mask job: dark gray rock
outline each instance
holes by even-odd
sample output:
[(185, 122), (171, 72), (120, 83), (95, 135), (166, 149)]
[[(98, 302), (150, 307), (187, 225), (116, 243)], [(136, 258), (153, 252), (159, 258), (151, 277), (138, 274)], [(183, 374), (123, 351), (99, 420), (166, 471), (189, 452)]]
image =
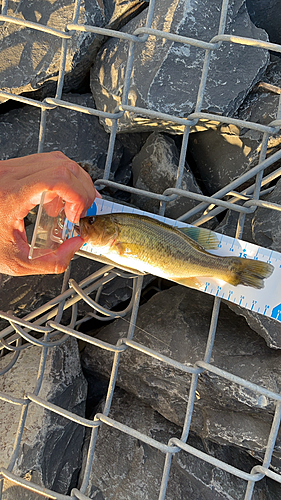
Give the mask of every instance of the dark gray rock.
[[(101, 126), (97, 117), (61, 107), (58, 107), (48, 112), (47, 125), (44, 146), (44, 152), (59, 150), (75, 161), (85, 163), (88, 171), (94, 180), (100, 175), (100, 170), (104, 170), (109, 139), (108, 135)], [(26, 106), (20, 109), (10, 111), (0, 117), (0, 160), (23, 156), (37, 152), (40, 117), (40, 110), (32, 106)], [(89, 94), (66, 94), (61, 97), (68, 102), (88, 107), (95, 108), (93, 97)], [(122, 146), (117, 139), (115, 143), (115, 150), (112, 165), (112, 172), (116, 170), (119, 165), (122, 154)], [(17, 137), (17, 141), (11, 141), (11, 137)]]
[[(194, 171), (210, 194), (214, 193), (258, 164), (263, 134), (257, 131), (238, 127), (232, 124), (211, 123), (199, 124), (196, 128), (197, 131), (190, 135), (189, 144), (189, 149), (195, 164)], [(268, 125), (276, 119), (279, 101), (279, 95), (258, 85), (256, 85), (246, 98), (236, 114), (239, 119), (264, 125)], [(281, 87), (281, 58), (269, 65), (266, 72), (262, 77), (262, 82)], [(276, 133), (269, 137), (267, 155), (271, 155), (280, 148), (281, 140), (281, 133)], [(274, 169), (270, 167), (264, 172), (268, 173)], [(251, 185), (254, 179), (250, 181)]]
[[(235, 237), (236, 235), (237, 225), (239, 216), (238, 212), (231, 210), (227, 210), (226, 214), (223, 219), (220, 223), (215, 230), (217, 233), (224, 234), (228, 236)], [(252, 222), (253, 214), (248, 214), (250, 215), (246, 215), (243, 230), (242, 236), (239, 238), (245, 241), (252, 243), (256, 243), (253, 238), (252, 231)]]
[(257, 332), (267, 343), (268, 347), (276, 349), (281, 349), (281, 323), (257, 313), (228, 302), (227, 304), (229, 308), (233, 310), (237, 314), (243, 316), (246, 320), (251, 329)]
[(243, 142), (239, 136), (239, 129), (235, 125), (217, 124), (216, 128), (197, 132), (190, 134), (189, 149), (195, 164), (195, 172), (210, 196), (249, 170), (252, 150), (252, 146), (247, 138)]
[[(129, 104), (184, 117), (193, 111), (195, 107), (204, 58), (204, 50), (158, 38), (150, 37), (146, 43), (136, 43), (129, 97)], [(267, 65), (268, 56), (265, 50), (223, 43), (215, 53), (210, 65), (209, 73), (203, 105), (204, 110), (230, 115), (236, 110)], [(209, 42), (218, 31), (221, 3), (217, 0), (210, 5), (208, 0), (198, 3), (194, 2), (186, 8), (185, 3), (178, 0), (172, 5), (169, 0), (162, 1), (158, 0), (155, 5), (154, 18), (152, 24), (153, 28), (166, 31)], [(120, 40), (110, 39), (104, 45), (98, 55), (91, 72), (91, 86), (97, 107), (112, 112), (121, 101), (128, 48), (128, 43)], [(265, 40), (267, 36), (265, 32), (255, 27), (250, 21), (244, 0), (231, 0), (228, 12), (226, 33)], [(183, 128), (172, 123), (162, 123), (144, 116), (129, 115), (125, 113), (124, 118), (118, 122), (119, 131), (136, 131), (155, 128), (176, 131)], [(123, 31), (133, 33), (136, 28), (144, 26), (147, 14), (143, 13), (127, 24)], [(110, 125), (111, 121), (106, 119), (102, 122), (107, 129)]]
[[(191, 424), (192, 428), (198, 435), (219, 443), (223, 442), (247, 449), (254, 453), (262, 452), (266, 443), (274, 409), (274, 402), (266, 398), (260, 398), (258, 394), (208, 372), (204, 372), (199, 377), (194, 417)], [(204, 358), (213, 301), (212, 297), (191, 289), (176, 286), (157, 294), (146, 304), (140, 307), (134, 340), (175, 360), (189, 365)], [(232, 313), (225, 304), (222, 304), (211, 362), (222, 369), (278, 393), (281, 375), (280, 366), (280, 352), (270, 350), (263, 340), (250, 329), (244, 319)], [(183, 424), (187, 404), (190, 376), (136, 350), (129, 348), (121, 356), (117, 382), (119, 386), (136, 395), (168, 419), (178, 425)], [(83, 353), (83, 362), (87, 368), (106, 376), (110, 374), (113, 357), (106, 351), (88, 345)], [(97, 336), (104, 341), (115, 344), (120, 337), (126, 337), (128, 325), (121, 319), (101, 330)], [(275, 450), (280, 468), (280, 438)]]
[[(61, 293), (61, 289), (63, 280), (63, 275), (40, 275), (36, 276), (10, 277), (4, 276), (0, 292), (0, 310), (7, 312), (10, 311), (18, 317), (22, 317), (37, 309)], [(110, 309), (123, 302), (128, 300), (132, 295), (133, 282), (131, 278), (127, 278), (115, 277), (112, 281), (106, 284), (103, 289), (100, 299), (100, 304)], [(104, 265), (97, 262), (83, 257), (79, 257), (72, 261), (71, 276), (78, 283), (95, 272)], [(78, 301), (78, 315), (82, 316), (94, 310), (83, 301)], [(0, 331), (7, 326), (7, 322), (0, 318)], [(70, 308), (65, 314), (65, 322), (70, 321)], [(144, 286), (146, 286), (152, 278), (148, 274), (144, 280)]]
[(110, 19), (108, 25), (111, 29), (119, 30), (118, 29), (123, 26), (130, 20), (137, 15), (148, 6), (150, 0), (104, 0), (103, 3), (109, 11)]
[[(53, 90), (57, 79), (60, 66), (61, 44), (61, 38), (35, 30), (30, 29), (10, 23), (6, 23), (0, 27), (1, 47), (1, 89), (16, 94), (46, 88), (42, 95), (48, 91)], [(103, 38), (92, 33), (85, 33), (76, 31), (68, 43), (68, 52), (66, 61), (64, 87), (65, 92), (76, 89), (83, 81), (102, 42)], [(117, 28), (131, 18), (132, 14), (137, 13), (147, 3), (135, 0), (116, 1), (112, 0), (98, 1), (100, 0), (83, 0), (80, 7), (78, 23), (103, 27), (112, 25)], [(43, 3), (39, 0), (32, 3), (24, 3), (20, 2), (9, 4), (8, 15), (41, 24), (64, 32), (67, 25), (73, 21), (74, 5), (65, 0), (58, 2), (48, 0)]]
[[(81, 466), (81, 455), (84, 433), (83, 427), (53, 412), (48, 411), (32, 402), (29, 407), (19, 452), (13, 472), (19, 476), (27, 478), (37, 484), (54, 490), (60, 493), (66, 494), (71, 486), (76, 483), (79, 470)], [(71, 338), (59, 347), (51, 348), (48, 355), (44, 373), (44, 381), (40, 393), (40, 397), (74, 413), (81, 416), (85, 415), (85, 403), (87, 392), (87, 384), (81, 370), (78, 347), (76, 339)], [(31, 392), (35, 389), (40, 358), (41, 349), (33, 346), (23, 350), (13, 368), (0, 378), (1, 392), (16, 397), (23, 397), (27, 392)], [(7, 467), (10, 460), (21, 413), (21, 407), (1, 401), (1, 454), (0, 461), (2, 467)], [(11, 486), (9, 482), (5, 487), (4, 500), (10, 500), (26, 498), (26, 493), (22, 488)], [(6, 365), (12, 353), (0, 359), (0, 364), (2, 368)], [(35, 495), (31, 498), (40, 499), (40, 495)]]
[[(252, 224), (253, 228), (253, 234), (255, 242), (260, 245), (280, 252), (281, 242), (281, 222), (280, 211), (275, 210), (266, 208), (259, 207), (256, 211), (254, 215)], [(280, 205), (281, 195), (281, 180), (279, 180), (276, 185), (273, 191), (266, 197), (266, 201)]]
[[(168, 187), (175, 187), (179, 160), (179, 151), (172, 137), (168, 136), (167, 134), (154, 132), (150, 135), (142, 149), (134, 158), (132, 163), (133, 181), (134, 187), (148, 191), (162, 194)], [(175, 200), (168, 203), (165, 211), (165, 215), (175, 219), (195, 206), (196, 201), (183, 197), (179, 197)], [(131, 200), (133, 204), (148, 212), (157, 213), (159, 209), (159, 202), (147, 197), (132, 194)], [(202, 194), (190, 170), (185, 167), (181, 188), (187, 190)]]
[(280, 18), (278, 15), (281, 9), (281, 0), (246, 0), (246, 3), (249, 14), (252, 21), (255, 25), (264, 29), (268, 33), (270, 42), (275, 43), (281, 44), (280, 25)]
[[(165, 457), (163, 453), (148, 445), (143, 442), (103, 424), (99, 431), (89, 483), (86, 493), (92, 498), (98, 500), (120, 499), (125, 500), (154, 500), (158, 499)], [(192, 498), (192, 500), (243, 500), (246, 486), (245, 482), (185, 452), (180, 452), (173, 457), (165, 500), (170, 500)], [(160, 414), (154, 411), (136, 397), (121, 390), (115, 390), (110, 413), (110, 417), (166, 445), (172, 437), (180, 437), (181, 428), (164, 419)], [(257, 462), (251, 457), (232, 447), (222, 446), (200, 438), (192, 434), (187, 441), (189, 445), (240, 469), (249, 472)], [(262, 481), (255, 486), (253, 500), (261, 500), (265, 498), (269, 500), (277, 499), (280, 494), (280, 486), (272, 481)], [(84, 466), (87, 450), (87, 443), (84, 450)]]

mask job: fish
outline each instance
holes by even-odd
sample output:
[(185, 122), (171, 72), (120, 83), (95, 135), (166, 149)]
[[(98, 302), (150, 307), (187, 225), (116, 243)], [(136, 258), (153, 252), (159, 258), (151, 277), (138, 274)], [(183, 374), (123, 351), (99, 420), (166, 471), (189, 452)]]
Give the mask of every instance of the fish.
[(193, 226), (181, 228), (174, 227), (148, 216), (129, 213), (112, 213), (81, 218), (75, 229), (85, 242), (90, 243), (96, 254), (105, 256), (114, 263), (129, 269), (158, 276), (192, 288), (202, 289), (202, 283), (198, 282), (197, 277), (216, 278), (234, 286), (242, 285), (260, 289), (264, 287), (264, 280), (272, 274), (274, 268), (271, 264), (261, 261), (233, 256), (220, 256), (212, 254), (208, 250), (217, 248), (219, 242), (217, 236), (210, 230)]

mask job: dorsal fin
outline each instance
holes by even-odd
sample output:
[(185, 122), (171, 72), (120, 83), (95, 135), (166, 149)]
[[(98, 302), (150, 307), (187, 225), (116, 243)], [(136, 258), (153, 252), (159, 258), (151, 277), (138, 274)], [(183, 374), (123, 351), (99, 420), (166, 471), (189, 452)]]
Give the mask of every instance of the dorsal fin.
[(184, 227), (180, 228), (178, 227), (177, 229), (195, 241), (200, 245), (206, 250), (217, 249), (219, 244), (219, 240), (215, 233), (205, 228), (195, 227), (197, 226), (193, 226), (191, 227)]

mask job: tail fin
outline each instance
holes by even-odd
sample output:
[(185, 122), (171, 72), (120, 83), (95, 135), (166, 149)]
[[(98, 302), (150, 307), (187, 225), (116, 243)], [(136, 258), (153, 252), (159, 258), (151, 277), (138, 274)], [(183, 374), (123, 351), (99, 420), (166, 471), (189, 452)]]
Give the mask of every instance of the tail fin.
[(249, 259), (244, 259), (237, 257), (233, 257), (231, 266), (231, 277), (227, 280), (230, 284), (235, 285), (241, 284), (245, 286), (250, 286), (254, 288), (260, 289), (264, 288), (264, 279), (268, 278), (273, 273), (274, 267), (270, 264), (260, 261), (253, 260)]

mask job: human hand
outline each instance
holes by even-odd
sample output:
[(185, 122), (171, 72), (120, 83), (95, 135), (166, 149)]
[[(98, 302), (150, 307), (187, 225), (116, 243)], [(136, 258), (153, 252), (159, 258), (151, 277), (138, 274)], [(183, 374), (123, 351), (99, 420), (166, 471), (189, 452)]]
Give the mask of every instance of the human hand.
[(66, 157), (63, 153), (57, 151), (49, 153), (42, 153), (14, 159), (0, 161), (0, 273), (17, 276), (39, 274), (62, 273), (67, 267), (75, 252), (80, 248), (84, 241), (79, 235), (62, 243), (57, 250), (32, 260), (28, 259), (29, 250), (24, 225), (24, 218), (30, 210), (40, 203), (41, 196), (43, 191), (48, 191), (48, 200), (59, 196), (66, 202), (64, 208), (67, 218), (72, 222), (78, 222), (81, 217), (85, 216), (87, 210), (93, 202), (96, 196), (101, 197), (95, 189), (90, 176), (78, 164)]

